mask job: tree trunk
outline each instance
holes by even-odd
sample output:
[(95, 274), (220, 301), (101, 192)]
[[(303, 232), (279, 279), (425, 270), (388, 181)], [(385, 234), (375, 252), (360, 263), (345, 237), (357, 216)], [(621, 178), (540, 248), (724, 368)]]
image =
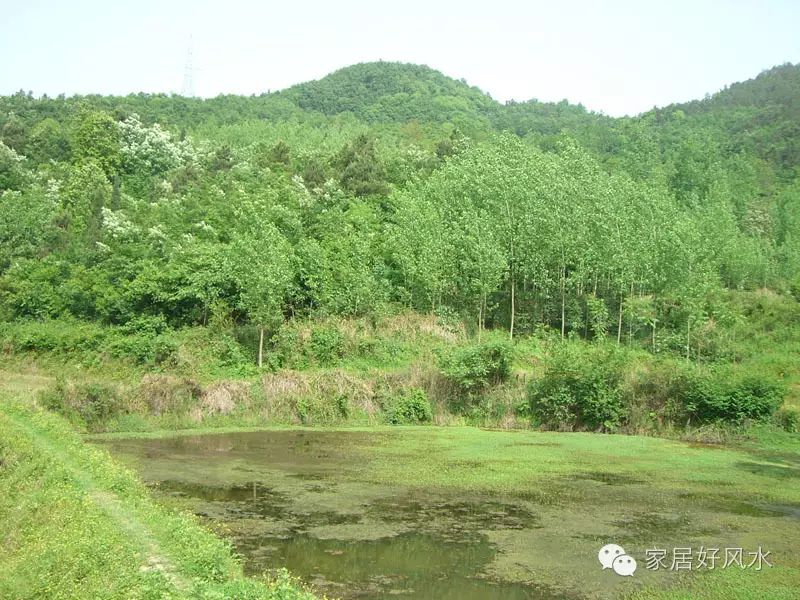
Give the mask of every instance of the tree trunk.
[(584, 335), (584, 339), (587, 340), (589, 339), (590, 314), (588, 302), (584, 302), (585, 306), (585, 312)]
[(652, 344), (653, 352), (655, 355), (656, 349), (656, 331), (657, 319), (653, 318), (652, 325)]
[(481, 340), (483, 325), (483, 296), (481, 296), (479, 303), (478, 326), (478, 342), (482, 341)]
[(690, 315), (687, 319), (687, 333), (686, 352), (686, 356), (687, 362), (690, 358), (690, 331), (691, 317)]
[(121, 195), (120, 186), (120, 178), (118, 174), (113, 177), (112, 183), (113, 187), (112, 187), (111, 210), (119, 210), (120, 206), (120, 199)]
[(622, 323), (623, 319), (623, 308), (624, 298), (621, 294), (620, 297), (619, 308), (618, 323), (617, 340), (618, 346), (621, 342)]
[(561, 338), (563, 339), (565, 336), (565, 266), (562, 266), (560, 280), (561, 278)]
[(511, 293), (510, 312), (511, 310), (510, 319), (510, 339), (513, 340), (515, 319), (515, 280), (512, 268), (511, 285)]
[(263, 364), (263, 351), (264, 329), (262, 325), (259, 329), (260, 329), (259, 341), (258, 362), (258, 367), (261, 368)]
[[(632, 329), (633, 319), (629, 318), (628, 344), (630, 346), (632, 342)], [(634, 283), (632, 281), (630, 288), (630, 297), (633, 298), (634, 287)]]
[(510, 228), (509, 243), (509, 269), (511, 281), (510, 316), (510, 327), (509, 332), (510, 337), (513, 341), (515, 309), (515, 253), (515, 238), (513, 229), (514, 221), (512, 214), (511, 207), (506, 197), (506, 210), (508, 222), (508, 227)]

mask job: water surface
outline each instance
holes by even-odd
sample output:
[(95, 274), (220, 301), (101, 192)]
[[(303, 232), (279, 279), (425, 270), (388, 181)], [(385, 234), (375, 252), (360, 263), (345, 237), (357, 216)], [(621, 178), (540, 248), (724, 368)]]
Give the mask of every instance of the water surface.
[[(634, 578), (622, 578), (600, 568), (596, 551), (607, 542), (623, 543), (630, 554), (641, 557), (651, 540), (680, 544), (726, 542), (740, 537), (750, 520), (787, 519), (793, 511), (753, 507), (740, 499), (728, 505), (703, 505), (704, 499), (677, 492), (657, 509), (647, 503), (648, 485), (643, 477), (583, 470), (559, 482), (563, 495), (543, 504), (535, 489), (526, 497), (427, 490), (407, 481), (389, 485), (370, 476), (370, 454), (401, 432), (279, 430), (161, 438), (105, 441), (110, 451), (137, 470), (162, 502), (192, 511), (237, 547), (247, 573), (256, 574), (283, 566), (324, 594), (340, 598), (493, 599), (615, 598), (646, 582), (669, 586), (676, 579), (640, 568)], [(397, 460), (416, 460), (425, 469), (424, 456), (399, 456)], [(734, 528), (720, 514), (738, 518)], [(488, 457), (474, 468), (492, 467)], [(537, 452), (537, 444), (530, 442), (530, 452)]]

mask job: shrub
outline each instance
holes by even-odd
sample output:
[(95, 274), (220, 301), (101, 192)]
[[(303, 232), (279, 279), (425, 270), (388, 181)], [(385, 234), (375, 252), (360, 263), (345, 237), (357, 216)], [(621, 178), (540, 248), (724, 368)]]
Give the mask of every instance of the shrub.
[(59, 378), (54, 386), (48, 389), (41, 391), (38, 395), (38, 401), (41, 406), (48, 410), (62, 414), (66, 414), (67, 410), (66, 393), (66, 384), (63, 380)]
[(774, 415), (774, 423), (782, 429), (790, 433), (800, 433), (800, 411), (791, 409), (779, 409)]
[(327, 425), (339, 423), (347, 419), (351, 414), (351, 408), (349, 400), (347, 396), (343, 394), (339, 394), (332, 399), (327, 397), (313, 396), (305, 396), (296, 400), (295, 411), (297, 417), (303, 425)]
[(82, 420), (88, 424), (102, 423), (118, 413), (120, 409), (120, 403), (113, 388), (103, 384), (93, 383), (80, 385), (77, 397), (77, 411)]
[(33, 321), (0, 324), (0, 340), (7, 351), (63, 354), (72, 359), (96, 360), (103, 355), (130, 360), (138, 364), (160, 364), (171, 359), (177, 348), (175, 333), (165, 328), (162, 317), (143, 317), (122, 326), (104, 326), (72, 319)]
[(179, 348), (179, 343), (174, 334), (166, 333), (157, 336), (153, 341), (152, 353), (152, 357), (155, 364), (160, 365), (169, 364), (170, 366), (174, 365)]
[[(318, 325), (310, 327), (305, 323), (292, 321), (278, 328), (270, 337), (269, 344), (270, 354), (274, 354), (271, 365), (275, 367), (306, 368), (312, 365), (327, 366), (336, 365), (345, 354), (345, 338), (338, 328), (332, 325)], [(253, 343), (254, 347), (257, 342), (257, 337)]]
[(432, 421), (432, 412), (431, 405), (425, 392), (419, 389), (413, 389), (403, 396), (390, 403), (386, 410), (386, 419), (387, 423), (397, 425), (426, 423)]
[(328, 365), (333, 364), (344, 355), (344, 340), (342, 335), (339, 330), (331, 327), (319, 327), (312, 330), (310, 338), (310, 349), (313, 356), (320, 365)]
[(124, 359), (130, 359), (139, 364), (148, 364), (153, 363), (155, 359), (154, 350), (154, 337), (150, 332), (144, 331), (140, 333), (123, 334), (122, 332), (110, 330), (108, 339), (103, 349), (112, 357)]
[(77, 353), (89, 353), (99, 351), (106, 342), (107, 336), (109, 330), (98, 325), (74, 320), (45, 320), (41, 321), (24, 321), (0, 324), (0, 337), (3, 341), (3, 345), (10, 351), (17, 352), (35, 352), (40, 353), (49, 352), (73, 355)]
[(728, 403), (724, 406), (725, 410), (721, 415), (722, 418), (736, 422), (741, 422), (745, 420), (762, 420), (771, 416), (782, 404), (785, 393), (784, 386), (779, 382), (768, 377), (748, 375), (728, 385)]
[(544, 375), (530, 384), (528, 392), (529, 412), (534, 419), (549, 428), (572, 429), (612, 430), (627, 420), (628, 413), (621, 390), (622, 370), (622, 357), (612, 350), (591, 348), (570, 344), (556, 350), (547, 362)]
[(346, 394), (340, 394), (336, 396), (336, 397), (334, 402), (337, 410), (342, 418), (346, 419), (350, 416), (351, 410), (349, 399)]
[(677, 359), (669, 355), (657, 357), (649, 355), (639, 355), (625, 366), (622, 381), (622, 392), (628, 414), (626, 429), (630, 432), (641, 432), (658, 428), (669, 422), (681, 423), (686, 421), (686, 413), (678, 397), (684, 370), (694, 366), (681, 359)]
[(168, 325), (165, 318), (160, 315), (142, 315), (134, 317), (124, 324), (120, 326), (119, 330), (126, 334), (148, 334), (152, 337), (162, 333), (168, 329)]
[(468, 393), (472, 393), (507, 380), (510, 374), (513, 356), (513, 347), (509, 342), (492, 341), (469, 346), (457, 350), (452, 354), (444, 356), (440, 359), (440, 367), (443, 374), (463, 391)]
[(697, 370), (687, 372), (680, 384), (679, 398), (688, 417), (699, 422), (725, 421), (739, 424), (747, 420), (763, 420), (771, 416), (781, 405), (785, 391), (780, 383), (764, 376), (748, 374), (731, 377), (729, 373), (723, 370), (704, 372)]
[(196, 406), (202, 395), (202, 388), (196, 381), (186, 378), (181, 378), (165, 374), (146, 374), (132, 394), (149, 414), (157, 415), (170, 414), (179, 414), (187, 412), (191, 407)]
[(43, 407), (63, 415), (72, 420), (77, 420), (90, 429), (95, 429), (123, 412), (123, 405), (115, 388), (109, 385), (96, 383), (72, 384), (60, 379), (56, 382), (55, 386), (39, 394), (39, 402)]
[(795, 300), (800, 301), (800, 277), (797, 277), (790, 283), (789, 290), (791, 294)]

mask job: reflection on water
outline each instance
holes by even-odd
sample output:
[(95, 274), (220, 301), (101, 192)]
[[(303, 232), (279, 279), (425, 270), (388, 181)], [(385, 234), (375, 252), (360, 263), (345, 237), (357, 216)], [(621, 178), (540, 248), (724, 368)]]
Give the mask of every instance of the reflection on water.
[(391, 595), (403, 594), (416, 598), (468, 599), (475, 598), (538, 598), (542, 596), (522, 585), (494, 583), (478, 576), (482, 568), (492, 557), (494, 551), (486, 541), (479, 536), (473, 541), (449, 542), (436, 535), (417, 533), (404, 533), (395, 536), (376, 540), (358, 540), (320, 539), (307, 534), (294, 535), (285, 539), (255, 537), (237, 539), (237, 548), (249, 558), (247, 571), (256, 572), (277, 564), (285, 564), (298, 576), (331, 594), (344, 597), (368, 597), (379, 598)]

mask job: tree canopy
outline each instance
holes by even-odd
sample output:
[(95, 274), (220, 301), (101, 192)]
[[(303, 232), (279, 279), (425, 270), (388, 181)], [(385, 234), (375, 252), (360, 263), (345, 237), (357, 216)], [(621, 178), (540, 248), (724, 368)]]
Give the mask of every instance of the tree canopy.
[(174, 327), (206, 324), (214, 310), (270, 333), (294, 315), (369, 315), (395, 306), (456, 313), (477, 328), (504, 328), (511, 336), (545, 324), (563, 335), (621, 338), (634, 330), (658, 343), (656, 323), (661, 323), (664, 344), (691, 349), (700, 324), (719, 317), (709, 299), (724, 287), (794, 289), (800, 285), (800, 224), (798, 191), (800, 67), (786, 64), (699, 101), (657, 109), (633, 118), (612, 119), (566, 103), (498, 103), (479, 90), (424, 66), (380, 62), (350, 66), (319, 80), (261, 96), (201, 99), (154, 95), (35, 98), (23, 92), (0, 99), (0, 317), (8, 319), (69, 317), (122, 325), (143, 315), (163, 319)]

